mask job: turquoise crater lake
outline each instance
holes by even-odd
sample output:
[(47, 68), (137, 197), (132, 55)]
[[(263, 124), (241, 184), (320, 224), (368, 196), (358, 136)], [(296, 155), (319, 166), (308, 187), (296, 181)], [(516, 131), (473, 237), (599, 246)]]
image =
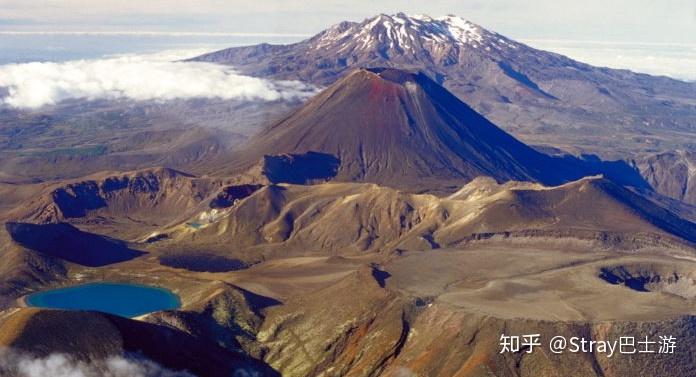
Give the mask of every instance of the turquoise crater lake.
[(71, 310), (81, 310), (98, 311), (129, 318), (157, 311), (175, 309), (180, 307), (181, 303), (178, 296), (166, 289), (136, 284), (99, 282), (79, 285), (43, 291), (29, 295), (25, 301), (28, 306), (43, 308)]

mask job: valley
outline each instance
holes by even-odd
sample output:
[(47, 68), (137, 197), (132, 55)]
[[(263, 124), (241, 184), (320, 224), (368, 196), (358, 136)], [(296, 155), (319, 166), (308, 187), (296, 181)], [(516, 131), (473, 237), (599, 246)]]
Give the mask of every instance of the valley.
[[(65, 187), (50, 187), (30, 206), (18, 209), (15, 215), (38, 224), (32, 234), (41, 235), (44, 227), (60, 224), (114, 240), (139, 253), (124, 260), (92, 265), (75, 257), (88, 251), (90, 245), (73, 245), (74, 236), (59, 234), (41, 249), (22, 241), (8, 226), (14, 255), (28, 254), (42, 261), (3, 272), (3, 291), (18, 297), (39, 287), (59, 287), (94, 281), (133, 282), (169, 289), (181, 298), (181, 309), (148, 314), (138, 320), (197, 338), (220, 352), (233, 351), (261, 359), (284, 377), (318, 374), (317, 364), (361, 374), (397, 375), (402, 370), (442, 377), (461, 369), (461, 375), (530, 375), (525, 366), (507, 367), (513, 361), (498, 353), (496, 339), (490, 334), (512, 325), (519, 331), (539, 331), (546, 336), (603, 331), (605, 325), (617, 331), (670, 331), (687, 340), (693, 325), (695, 291), (693, 236), (696, 225), (627, 190), (600, 178), (588, 178), (555, 187), (523, 182), (500, 183), (479, 177), (448, 196), (406, 193), (370, 183), (268, 184), (246, 191), (219, 184), (216, 178), (198, 178), (162, 168), (114, 176), (102, 176), (91, 185), (102, 188), (86, 196), (81, 182), (69, 184), (79, 201), (65, 202), (59, 194)], [(52, 337), (33, 339), (27, 327), (14, 327), (19, 317), (35, 326), (55, 326), (42, 312), (23, 307), (19, 301), (6, 303), (0, 333), (16, 335), (5, 343), (19, 348), (60, 341)], [(176, 368), (179, 351), (168, 349), (164, 356), (145, 347), (144, 355), (170, 368)], [(564, 368), (592, 368), (589, 359), (565, 359), (545, 366), (553, 374)], [(423, 348), (424, 344), (441, 345), (439, 337), (455, 336), (456, 354)], [(629, 371), (636, 359), (598, 359), (608, 367)], [(650, 359), (652, 371), (690, 356), (681, 353), (661, 362)], [(115, 342), (125, 341), (133, 323), (118, 324)], [(88, 358), (98, 357), (88, 340), (83, 349)], [(152, 207), (141, 213), (142, 205), (130, 206), (145, 197)], [(456, 333), (438, 331), (432, 321), (451, 327)], [(221, 194), (240, 196), (221, 207)], [(202, 375), (216, 375), (224, 370), (195, 369)], [(108, 182), (128, 182), (108, 191)], [(71, 313), (49, 319), (71, 321)], [(228, 268), (219, 268), (223, 261), (239, 261)], [(209, 216), (213, 202), (219, 215)], [(193, 184), (200, 192), (181, 189)], [(631, 278), (645, 283), (637, 288)], [(167, 258), (179, 262), (172, 267)]]

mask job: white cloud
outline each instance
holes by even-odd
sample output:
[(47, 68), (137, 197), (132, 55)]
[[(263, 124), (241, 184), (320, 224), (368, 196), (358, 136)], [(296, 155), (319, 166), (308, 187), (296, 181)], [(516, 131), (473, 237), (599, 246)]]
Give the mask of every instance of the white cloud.
[(37, 108), (58, 103), (62, 100), (81, 98), (92, 100), (125, 98), (140, 101), (162, 101), (178, 99), (211, 98), (270, 101), (308, 97), (316, 91), (314, 87), (295, 81), (273, 81), (241, 75), (229, 67), (210, 63), (170, 61), (172, 54), (122, 56), (91, 60), (77, 60), (58, 63), (50, 62), (38, 62), (0, 65), (0, 87), (5, 88), (6, 95), (0, 99), (3, 104), (17, 108)]
[(165, 368), (151, 361), (133, 357), (127, 358), (115, 356), (102, 361), (85, 362), (76, 360), (66, 355), (57, 353), (44, 357), (35, 357), (25, 353), (16, 352), (8, 349), (0, 349), (0, 375), (18, 377), (151, 377), (196, 377), (189, 373), (182, 371), (173, 371)]
[(696, 81), (696, 44), (660, 43), (641, 43), (589, 41), (555, 40), (524, 40), (524, 42), (534, 47), (559, 53), (592, 65), (623, 69), (628, 69), (633, 71), (655, 75), (663, 75), (682, 80)]

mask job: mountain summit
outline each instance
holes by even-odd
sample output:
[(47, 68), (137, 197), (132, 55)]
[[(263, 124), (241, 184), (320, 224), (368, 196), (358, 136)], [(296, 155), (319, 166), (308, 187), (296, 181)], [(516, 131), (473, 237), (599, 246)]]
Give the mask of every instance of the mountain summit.
[[(298, 183), (305, 181), (300, 172), (313, 172), (312, 178), (332, 178), (345, 181), (363, 181), (381, 183), (399, 187), (452, 184), (460, 184), (481, 175), (490, 176), (500, 181), (523, 180), (555, 184), (579, 177), (582, 172), (573, 172), (559, 160), (540, 153), (520, 142), (481, 116), (423, 73), (386, 68), (368, 68), (355, 71), (311, 99), (296, 111), (259, 134), (231, 160), (239, 171), (262, 160), (264, 173), (270, 180)], [(298, 172), (294, 177), (287, 174), (292, 171)], [(326, 174), (317, 176), (319, 170)]]
[(393, 67), (401, 69), (419, 69), (494, 123), (528, 143), (561, 147), (571, 152), (594, 153), (607, 158), (625, 158), (629, 153), (654, 152), (656, 147), (689, 146), (682, 133), (696, 122), (692, 106), (696, 101), (696, 84), (619, 70), (591, 66), (554, 53), (538, 50), (455, 16), (433, 17), (400, 14), (380, 15), (359, 22), (341, 22), (304, 41), (287, 45), (264, 44), (229, 48), (198, 57), (193, 60), (233, 65), (241, 73), (261, 77), (299, 80), (323, 86), (330, 85), (358, 67)]
[(454, 55), (461, 49), (483, 49), (488, 51), (508, 48), (517, 49), (518, 44), (496, 33), (491, 32), (475, 24), (453, 15), (435, 18), (423, 15), (409, 16), (402, 12), (392, 16), (383, 14), (360, 23), (343, 22), (332, 27), (309, 40), (314, 49), (320, 49), (337, 44), (343, 45), (339, 53), (353, 54), (378, 52), (384, 58), (393, 58), (403, 55), (410, 55), (415, 58), (423, 58), (442, 63), (454, 62)]
[[(503, 36), (485, 29), (462, 18), (452, 15), (436, 18), (423, 15), (409, 15), (399, 13), (394, 15), (381, 14), (360, 22), (341, 22), (300, 43), (285, 46), (261, 45), (224, 50), (201, 56), (197, 60), (245, 66), (260, 63), (259, 69), (247, 73), (295, 78), (323, 85), (330, 84), (336, 80), (335, 74), (353, 66), (392, 66), (400, 68), (417, 68), (438, 75), (430, 66), (447, 66), (459, 63), (461, 55), (480, 49), (488, 53), (500, 53), (507, 49), (517, 49), (524, 46)], [(279, 60), (264, 62), (267, 57), (286, 55)], [(300, 50), (304, 51), (306, 57), (292, 56)], [(313, 56), (320, 58), (314, 61)]]

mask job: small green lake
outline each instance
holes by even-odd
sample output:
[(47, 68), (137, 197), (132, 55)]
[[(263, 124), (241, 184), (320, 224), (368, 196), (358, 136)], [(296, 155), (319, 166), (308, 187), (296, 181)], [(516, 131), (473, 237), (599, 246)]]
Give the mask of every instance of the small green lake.
[(136, 284), (102, 282), (79, 285), (43, 291), (29, 295), (25, 301), (28, 306), (53, 309), (98, 311), (129, 318), (157, 311), (168, 310), (179, 308), (181, 304), (179, 297), (170, 291), (162, 288)]

